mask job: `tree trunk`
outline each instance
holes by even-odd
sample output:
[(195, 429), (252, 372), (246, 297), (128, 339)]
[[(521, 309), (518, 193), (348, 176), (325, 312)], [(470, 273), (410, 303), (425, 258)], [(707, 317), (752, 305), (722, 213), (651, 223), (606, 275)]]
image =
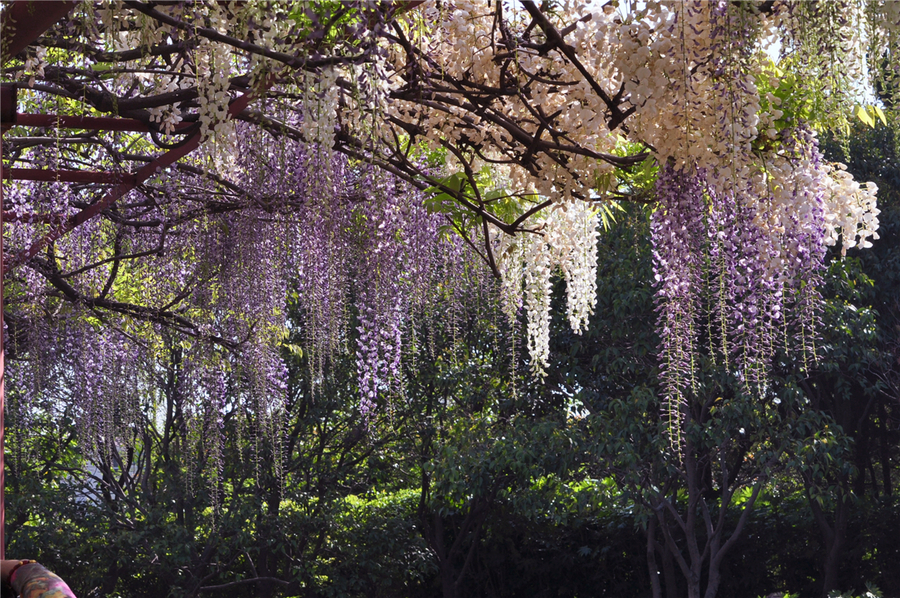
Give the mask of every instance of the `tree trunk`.
[(443, 598), (457, 598), (457, 589), (456, 576), (454, 568), (450, 562), (445, 560), (440, 563), (440, 571), (442, 587), (442, 594)]
[[(656, 553), (658, 549), (658, 544), (655, 539), (656, 529), (656, 519), (651, 515), (646, 532), (647, 540), (647, 546), (646, 550), (648, 571), (650, 576), (652, 598), (662, 598), (662, 593), (660, 585), (658, 568), (656, 558)], [(660, 553), (665, 551), (659, 549)]]
[(849, 516), (850, 504), (848, 500), (839, 500), (835, 510), (835, 520), (833, 532), (830, 536), (830, 542), (826, 542), (826, 554), (824, 562), (822, 598), (825, 598), (831, 590), (838, 589), (840, 563), (846, 541), (846, 534)]
[(663, 558), (663, 571), (667, 598), (679, 598), (678, 585), (678, 579), (675, 570), (672, 556), (668, 551), (664, 551)]
[(833, 527), (829, 523), (824, 511), (818, 502), (814, 498), (811, 493), (809, 480), (804, 476), (806, 484), (806, 492), (809, 504), (821, 533), (825, 550), (825, 556), (823, 562), (822, 589), (821, 596), (825, 598), (831, 590), (836, 589), (838, 584), (839, 565), (845, 545), (847, 528), (851, 506), (845, 492), (841, 492), (837, 498), (834, 514), (834, 522)]
[(891, 448), (889, 439), (890, 431), (888, 416), (886, 412), (885, 401), (879, 401), (879, 418), (880, 422), (879, 431), (880, 465), (881, 463), (883, 492), (884, 496), (888, 497), (892, 496), (892, 486), (890, 460), (890, 452)]

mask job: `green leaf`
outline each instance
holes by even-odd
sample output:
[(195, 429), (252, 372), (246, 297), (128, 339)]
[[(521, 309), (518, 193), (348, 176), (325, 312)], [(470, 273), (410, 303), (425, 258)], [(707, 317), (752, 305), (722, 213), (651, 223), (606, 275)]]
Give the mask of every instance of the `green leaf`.
[(284, 343), (284, 345), (290, 353), (302, 358), (303, 354), (303, 351), (301, 347), (295, 344)]
[(864, 123), (871, 127), (875, 127), (875, 122), (873, 118), (869, 114), (865, 106), (860, 106), (857, 110), (856, 114), (859, 119)]
[(886, 117), (881, 107), (874, 105), (872, 108), (873, 112), (877, 115), (884, 125), (887, 125)]

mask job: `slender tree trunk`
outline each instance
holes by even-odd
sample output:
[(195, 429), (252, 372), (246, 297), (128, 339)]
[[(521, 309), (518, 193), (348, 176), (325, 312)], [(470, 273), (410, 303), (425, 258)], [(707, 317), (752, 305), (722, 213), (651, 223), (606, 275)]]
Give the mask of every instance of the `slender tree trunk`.
[(447, 550), (445, 543), (443, 518), (438, 514), (434, 513), (430, 518), (431, 520), (426, 539), (429, 543), (438, 562), (438, 566), (441, 583), (443, 598), (457, 598), (457, 581), (458, 577), (453, 562), (451, 551)]
[[(662, 532), (662, 541), (657, 541), (657, 526), (667, 524), (665, 517), (660, 524), (655, 517), (650, 520), (647, 531), (648, 545), (647, 555), (649, 572), (651, 579), (652, 598), (662, 598), (662, 590), (664, 586), (666, 598), (679, 598), (678, 589), (678, 581), (671, 552), (667, 547), (665, 537), (666, 531)], [(659, 568), (656, 558), (656, 553), (660, 554), (662, 561), (662, 583), (660, 583)]]
[(823, 587), (821, 595), (825, 598), (831, 590), (838, 589), (840, 563), (846, 542), (846, 535), (848, 523), (850, 506), (849, 501), (840, 499), (835, 510), (835, 520), (833, 532), (830, 536), (830, 542), (826, 542), (826, 554), (824, 562), (823, 581)]
[(663, 571), (667, 598), (679, 598), (678, 587), (678, 579), (675, 570), (672, 555), (667, 551), (663, 551)]
[(703, 500), (699, 477), (701, 473), (698, 466), (693, 443), (687, 440), (684, 450), (684, 468), (687, 482), (688, 504), (687, 512), (685, 516), (685, 534), (689, 557), (689, 572), (687, 576), (688, 592), (688, 598), (701, 598), (701, 573), (703, 560), (699, 546), (699, 540), (697, 530), (697, 514), (699, 503)]
[(886, 412), (885, 401), (879, 401), (879, 419), (880, 423), (879, 430), (879, 440), (881, 473), (884, 496), (888, 497), (892, 496), (892, 486), (890, 460), (890, 455), (889, 436), (890, 432), (887, 414)]
[(119, 568), (117, 562), (113, 562), (108, 566), (104, 575), (103, 576), (100, 589), (100, 596), (106, 596), (111, 594), (115, 588), (116, 584), (119, 579)]
[(699, 574), (693, 575), (688, 579), (688, 598), (700, 598), (701, 594), (700, 582), (700, 578)]
[(440, 571), (442, 587), (442, 594), (443, 598), (457, 598), (457, 588), (455, 571), (451, 563), (444, 561), (440, 565)]
[(832, 528), (822, 508), (812, 495), (809, 481), (805, 479), (807, 484), (806, 491), (809, 504), (821, 532), (825, 551), (825, 556), (823, 561), (822, 588), (821, 594), (823, 598), (833, 589), (837, 589), (839, 569), (839, 564), (843, 553), (850, 510), (851, 506), (849, 500), (845, 499), (845, 493), (841, 492), (838, 497), (834, 513), (834, 523)]
[(656, 532), (656, 519), (651, 515), (646, 532), (647, 540), (647, 546), (646, 550), (648, 571), (650, 576), (651, 586), (652, 598), (662, 598), (662, 593), (659, 578), (659, 571), (657, 566), (656, 555), (658, 545), (655, 538)]

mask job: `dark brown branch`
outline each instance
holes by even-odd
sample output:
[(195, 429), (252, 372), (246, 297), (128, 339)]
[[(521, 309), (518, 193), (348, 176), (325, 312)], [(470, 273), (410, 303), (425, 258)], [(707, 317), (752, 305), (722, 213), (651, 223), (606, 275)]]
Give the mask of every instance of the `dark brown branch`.
[(236, 350), (241, 344), (213, 335), (201, 333), (198, 326), (186, 318), (172, 311), (110, 300), (99, 297), (90, 298), (80, 293), (65, 280), (55, 265), (50, 261), (35, 257), (25, 263), (40, 274), (70, 302), (92, 308), (99, 308), (129, 316), (140, 320), (164, 325), (192, 337), (206, 340), (229, 350)]
[[(116, 248), (114, 256), (97, 261), (76, 270), (61, 275), (62, 278), (69, 278), (114, 261), (114, 268), (110, 275), (109, 285), (114, 278), (121, 261), (156, 255), (163, 251), (166, 233), (164, 229), (160, 236), (159, 244), (155, 247), (144, 251), (127, 254), (121, 254), (121, 243), (119, 234), (116, 238)], [(101, 298), (105, 296), (109, 289), (106, 287), (105, 292), (101, 293)]]
[(245, 585), (263, 582), (266, 583), (273, 583), (285, 586), (290, 585), (290, 582), (276, 578), (270, 577), (256, 577), (223, 584), (208, 586), (201, 586), (198, 590), (202, 592), (213, 591), (217, 591)]
[(113, 284), (117, 276), (122, 257), (122, 246), (123, 230), (120, 228), (117, 232), (114, 242), (113, 266), (110, 271), (105, 284), (99, 295), (99, 299), (105, 299)]
[(279, 62), (293, 69), (309, 70), (331, 65), (355, 63), (367, 56), (367, 52), (351, 57), (336, 56), (317, 58), (311, 58), (303, 56), (294, 56), (269, 49), (231, 36), (225, 35), (211, 28), (198, 27), (169, 16), (156, 10), (148, 4), (134, 0), (125, 0), (125, 5), (162, 23), (187, 32), (193, 35), (198, 35), (214, 41), (226, 44), (246, 52), (262, 56)]
[(532, 18), (547, 36), (548, 43), (552, 44), (552, 49), (556, 49), (570, 61), (582, 75), (594, 91), (608, 107), (611, 116), (608, 126), (611, 131), (615, 130), (634, 110), (633, 106), (623, 112), (618, 104), (614, 101), (591, 75), (580, 61), (572, 47), (565, 43), (562, 33), (554, 27), (543, 13), (540, 7), (532, 0), (522, 0), (522, 4)]

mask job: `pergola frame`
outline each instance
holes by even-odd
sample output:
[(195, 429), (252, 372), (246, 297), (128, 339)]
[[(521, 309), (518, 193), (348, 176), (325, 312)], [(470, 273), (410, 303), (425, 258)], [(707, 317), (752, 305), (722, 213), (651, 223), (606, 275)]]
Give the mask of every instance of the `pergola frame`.
[[(0, 327), (4, 320), (3, 281), (8, 272), (33, 257), (44, 248), (89, 219), (96, 217), (130, 191), (161, 170), (170, 166), (200, 146), (201, 135), (198, 129), (177, 148), (169, 150), (133, 173), (117, 173), (82, 171), (30, 169), (10, 169), (4, 173), (0, 154), (0, 180), (30, 180), (68, 182), (111, 183), (115, 185), (98, 201), (71, 217), (55, 214), (34, 215), (29, 221), (39, 220), (56, 224), (54, 228), (22, 254), (8, 261), (3, 246), (3, 228), (5, 222), (23, 220), (0, 210)], [(87, 129), (101, 131), (126, 131), (149, 132), (149, 127), (140, 120), (112, 117), (76, 117), (38, 114), (17, 114), (16, 86), (4, 85), (2, 95), (3, 132), (11, 126), (25, 126)], [(0, 17), (4, 24), (11, 18), (26, 25), (16, 30), (12, 39), (3, 38), (4, 61), (32, 43), (54, 23), (68, 14), (78, 4), (70, 0), (54, 0), (40, 3), (42, 10), (34, 12), (34, 0), (14, 0), (14, 5)], [(0, 560), (5, 559), (5, 347), (0, 341)], [(228, 113), (232, 118), (241, 113), (250, 102), (274, 83), (274, 77), (268, 77), (257, 89), (248, 92), (230, 102)], [(2, 188), (0, 184), (0, 207), (3, 201)]]

